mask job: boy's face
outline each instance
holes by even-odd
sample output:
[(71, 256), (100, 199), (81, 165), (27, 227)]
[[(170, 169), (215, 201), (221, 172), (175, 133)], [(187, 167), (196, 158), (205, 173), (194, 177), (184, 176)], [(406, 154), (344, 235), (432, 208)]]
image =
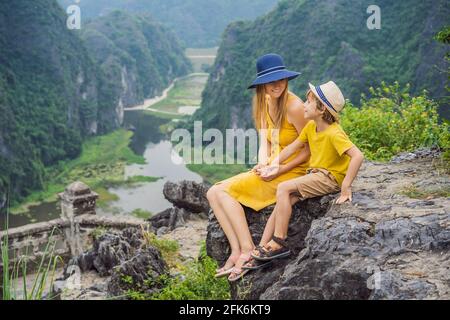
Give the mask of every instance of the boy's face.
[(320, 111), (317, 107), (317, 101), (314, 95), (310, 90), (307, 95), (307, 100), (304, 105), (304, 115), (305, 119), (311, 120), (315, 120), (316, 119), (321, 118), (324, 111)]
[(270, 95), (272, 97), (270, 98), (278, 99), (282, 94), (285, 90), (287, 86), (287, 80), (285, 79), (281, 79), (283, 80), (280, 80), (272, 82), (265, 84), (265, 88), (266, 94)]

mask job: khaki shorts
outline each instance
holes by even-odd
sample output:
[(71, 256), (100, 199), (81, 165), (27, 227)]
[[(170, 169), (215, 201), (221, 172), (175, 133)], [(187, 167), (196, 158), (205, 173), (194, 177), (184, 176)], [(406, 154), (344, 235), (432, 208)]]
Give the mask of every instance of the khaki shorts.
[(333, 175), (328, 171), (324, 169), (309, 169), (307, 174), (298, 178), (290, 180), (295, 184), (302, 199), (306, 199), (321, 196), (328, 194), (335, 193), (340, 191), (340, 187), (337, 182)]

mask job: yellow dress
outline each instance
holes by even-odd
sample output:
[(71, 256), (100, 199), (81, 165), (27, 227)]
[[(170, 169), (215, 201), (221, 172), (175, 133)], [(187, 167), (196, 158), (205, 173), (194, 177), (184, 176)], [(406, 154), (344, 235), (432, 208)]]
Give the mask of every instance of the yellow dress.
[[(306, 170), (308, 167), (308, 162), (299, 165), (287, 172), (270, 181), (264, 181), (252, 171), (245, 172), (216, 183), (217, 184), (227, 182), (231, 182), (225, 189), (225, 191), (243, 205), (258, 211), (276, 202), (276, 192), (278, 184), (280, 183), (306, 174)], [(294, 125), (289, 123), (286, 116), (279, 132), (279, 148), (272, 147), (270, 159), (276, 157), (280, 151), (295, 140), (299, 135)], [(276, 144), (277, 137), (274, 131), (274, 124), (269, 113), (267, 103), (266, 108), (266, 116), (268, 129), (268, 133), (267, 137), (272, 146)], [(282, 163), (287, 163), (296, 157), (300, 151), (298, 151)], [(289, 94), (289, 100), (295, 97), (293, 94)]]

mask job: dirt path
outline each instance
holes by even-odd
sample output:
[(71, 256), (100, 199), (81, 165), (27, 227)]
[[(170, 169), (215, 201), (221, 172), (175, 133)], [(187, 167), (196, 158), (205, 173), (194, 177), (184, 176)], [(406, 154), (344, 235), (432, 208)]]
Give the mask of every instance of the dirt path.
[[(128, 108), (124, 108), (124, 111), (146, 110), (152, 110), (149, 107), (167, 98), (168, 92), (174, 87), (175, 83), (179, 78), (178, 78), (173, 81), (169, 87), (164, 90), (162, 95), (152, 98), (145, 100), (143, 104), (136, 106)], [(154, 109), (153, 109), (152, 111), (158, 111)], [(163, 113), (167, 113), (168, 112), (161, 112)], [(168, 113), (170, 114), (172, 114), (173, 113)]]
[(174, 79), (170, 86), (164, 90), (162, 95), (148, 99), (146, 99), (143, 103), (143, 104), (132, 107), (126, 108), (124, 108), (124, 111), (147, 110), (155, 112), (157, 112), (170, 115), (179, 115), (183, 113), (176, 113), (159, 110), (150, 108), (150, 107), (167, 98), (168, 94), (173, 88), (176, 82), (182, 79), (183, 79), (196, 76), (200, 76), (209, 75), (206, 73), (191, 73), (191, 74), (181, 77)]
[(178, 242), (180, 246), (179, 252), (180, 256), (184, 259), (196, 259), (199, 255), (200, 250), (202, 242), (206, 239), (208, 220), (204, 219), (200, 219), (198, 220), (188, 220), (185, 226), (177, 228), (161, 237), (167, 239), (174, 240)]

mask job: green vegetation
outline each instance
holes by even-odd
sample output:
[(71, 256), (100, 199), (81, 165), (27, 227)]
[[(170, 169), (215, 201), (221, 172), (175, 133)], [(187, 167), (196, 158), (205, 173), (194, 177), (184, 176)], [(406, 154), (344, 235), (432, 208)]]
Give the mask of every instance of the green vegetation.
[[(92, 137), (83, 143), (81, 155), (76, 159), (59, 163), (47, 169), (47, 179), (42, 191), (36, 192), (28, 196), (24, 202), (29, 203), (45, 201), (52, 201), (56, 200), (57, 193), (62, 192), (67, 185), (75, 181), (79, 180), (90, 186), (95, 192), (99, 193), (100, 197), (98, 204), (101, 208), (107, 201), (116, 200), (116, 196), (108, 193), (107, 188), (125, 185), (131, 186), (137, 183), (150, 182), (154, 182), (160, 178), (155, 177), (137, 176), (124, 180), (124, 171), (125, 165), (134, 163), (145, 164), (145, 159), (141, 156), (136, 155), (129, 147), (130, 141), (133, 134), (132, 132), (121, 129), (103, 136)], [(24, 211), (23, 207), (16, 207), (12, 209), (14, 213)]]
[[(163, 257), (176, 276), (162, 276), (157, 279), (150, 278), (146, 280), (163, 288), (159, 293), (151, 295), (138, 291), (131, 290), (127, 292), (128, 297), (134, 300), (207, 300), (230, 299), (230, 290), (228, 281), (224, 278), (218, 280), (214, 277), (217, 267), (217, 263), (206, 254), (206, 246), (204, 241), (200, 251), (199, 258), (194, 261), (190, 261), (184, 264), (179, 262), (178, 253), (179, 246), (177, 242), (165, 239), (158, 239), (154, 234), (144, 231), (144, 236), (147, 240), (147, 243), (154, 246), (160, 250)], [(123, 279), (125, 281), (131, 279)]]
[[(53, 237), (55, 230), (54, 228), (49, 236), (49, 240), (43, 249), (41, 258), (37, 265), (37, 269), (34, 274), (34, 278), (31, 283), (27, 283), (27, 273), (30, 266), (28, 259), (28, 247), (22, 256), (16, 258), (14, 250), (14, 257), (10, 257), (8, 230), (8, 218), (9, 212), (7, 212), (6, 224), (3, 238), (1, 240), (0, 248), (3, 267), (2, 282), (1, 284), (2, 290), (1, 300), (42, 300), (47, 287), (51, 289), (46, 298), (51, 300), (54, 296), (52, 290), (57, 266), (58, 262), (62, 262), (61, 258), (55, 255), (56, 242)], [(22, 282), (20, 288), (19, 287), (19, 282)]]
[(114, 103), (105, 93), (102, 86), (103, 78), (90, 58), (76, 32), (66, 29), (66, 13), (53, 1), (41, 0), (33, 1), (33, 7), (25, 0), (1, 1), (0, 7), (0, 56), (2, 61), (0, 67), (0, 194), (4, 194), (8, 187), (11, 191), (12, 202), (15, 203), (33, 191), (41, 189), (44, 185), (45, 177), (45, 167), (78, 156), (81, 151), (81, 143), (84, 138), (95, 133), (105, 133), (118, 126)]
[(403, 89), (397, 82), (392, 85), (382, 84), (381, 88), (370, 88), (370, 98), (363, 97), (361, 107), (357, 108), (350, 103), (345, 107), (342, 115), (341, 124), (351, 139), (363, 152), (368, 159), (387, 161), (400, 152), (409, 151), (422, 147), (439, 146), (443, 151), (445, 160), (449, 161), (450, 139), (449, 124), (439, 122), (436, 103), (429, 99), (425, 93), (415, 97), (410, 95), (410, 88), (407, 84)]
[[(447, 105), (447, 107), (450, 103), (450, 50), (447, 50), (447, 51), (444, 58), (447, 63), (447, 68), (445, 71), (441, 70), (447, 74), (447, 85), (446, 87), (447, 91), (447, 95), (445, 95), (442, 99), (442, 103)], [(434, 39), (442, 43), (447, 45), (447, 48), (449, 44), (450, 46), (450, 25), (447, 25), (435, 35)]]
[(167, 239), (159, 238), (153, 233), (146, 230), (142, 230), (143, 236), (147, 244), (153, 246), (158, 249), (161, 253), (163, 258), (166, 262), (170, 268), (179, 268), (179, 259), (178, 255), (179, 251), (179, 245), (176, 241)]
[(131, 214), (132, 215), (136, 217), (144, 219), (148, 219), (153, 215), (152, 212), (146, 210), (140, 209), (136, 209), (132, 211)]
[[(33, 7), (25, 0), (8, 2), (2, 1), (0, 5), (0, 55), (2, 62), (0, 66), (0, 136), (0, 195), (4, 195), (7, 188), (11, 189), (12, 204), (17, 204), (33, 192), (41, 190), (52, 195), (59, 189), (65, 175), (58, 177), (56, 181), (49, 182), (47, 168), (56, 166), (80, 155), (82, 142), (92, 135), (109, 133), (120, 126), (119, 112), (115, 109), (120, 105), (129, 106), (140, 102), (145, 98), (156, 95), (165, 88), (174, 78), (187, 74), (191, 69), (189, 61), (184, 55), (184, 50), (172, 33), (146, 15), (132, 16), (123, 12), (115, 11), (97, 20), (85, 23), (80, 31), (70, 30), (66, 27), (67, 15), (55, 1), (39, 0), (33, 1)], [(94, 176), (97, 171), (121, 169), (116, 166), (105, 168), (94, 165), (86, 169), (91, 170)], [(81, 175), (83, 179), (92, 180), (90, 176)], [(70, 169), (58, 169), (67, 173)], [(73, 171), (73, 176), (78, 177), (77, 172)]]
[[(207, 47), (211, 47), (217, 45), (221, 35), (227, 24), (233, 21), (245, 19), (252, 19), (270, 10), (276, 4), (277, 0), (240, 0), (237, 6), (237, 1), (223, 0), (135, 0), (131, 1), (117, 0), (82, 0), (79, 5), (84, 17), (97, 17), (108, 13), (115, 9), (127, 10), (136, 13), (148, 13), (155, 17), (160, 22), (166, 25), (175, 32), (180, 39), (187, 45), (200, 48)], [(73, 4), (73, 0), (57, 0), (64, 9)]]
[(110, 187), (117, 187), (121, 186), (132, 187), (138, 184), (154, 182), (162, 178), (160, 177), (140, 176), (134, 176), (130, 177), (125, 180), (111, 180), (107, 181), (107, 186)]
[(217, 264), (213, 259), (207, 256), (205, 243), (203, 243), (199, 258), (194, 261), (189, 263), (182, 268), (181, 273), (183, 277), (165, 277), (161, 280), (165, 285), (161, 292), (150, 297), (150, 299), (157, 300), (221, 300), (230, 299), (230, 291), (229, 284), (226, 278), (216, 279), (214, 277)]
[[(145, 285), (151, 287), (156, 286), (162, 288), (158, 293), (150, 295), (137, 289), (129, 290), (126, 295), (133, 300), (199, 300), (230, 299), (230, 290), (228, 282), (225, 278), (217, 279), (214, 277), (217, 267), (217, 263), (206, 254), (206, 243), (203, 241), (200, 251), (199, 258), (193, 261), (181, 262), (179, 255), (179, 244), (175, 241), (167, 239), (158, 238), (155, 234), (144, 229), (142, 229), (143, 236), (147, 244), (153, 246), (159, 250), (171, 270), (171, 275), (165, 275), (161, 276), (156, 279), (150, 274), (148, 279), (144, 280)], [(122, 281), (133, 287), (133, 280), (129, 277), (123, 277)]]
[(106, 228), (102, 227), (96, 227), (95, 229), (91, 231), (89, 235), (95, 240), (99, 238), (101, 236), (105, 234), (108, 230)]
[[(437, 32), (448, 22), (449, 10), (446, 0), (439, 0), (432, 3), (417, 0), (405, 1), (381, 0), (376, 4), (382, 8), (382, 26), (380, 30), (369, 30), (365, 24), (369, 16), (366, 12), (368, 6), (374, 3), (368, 0), (359, 1), (347, 0), (338, 1), (282, 0), (274, 11), (251, 22), (237, 22), (230, 24), (224, 33), (215, 64), (203, 95), (202, 107), (194, 116), (194, 120), (203, 120), (203, 127), (224, 129), (232, 127), (231, 118), (236, 119), (238, 123), (232, 123), (241, 129), (253, 127), (251, 112), (251, 101), (252, 91), (246, 89), (255, 76), (255, 64), (258, 57), (264, 53), (275, 52), (281, 54), (288, 68), (303, 73), (300, 77), (290, 82), (290, 89), (303, 99), (309, 83), (317, 84), (333, 79), (342, 89), (345, 97), (350, 99), (353, 104), (358, 105), (361, 93), (369, 93), (368, 88), (377, 86), (383, 81), (390, 84), (397, 80), (401, 87), (411, 82), (411, 94), (420, 95), (423, 90), (427, 89), (431, 98), (436, 99), (446, 94), (445, 86), (447, 75), (438, 71), (448, 67), (443, 58), (449, 47), (432, 39), (432, 34)], [(439, 111), (443, 114), (446, 110), (443, 105)]]
[(429, 199), (441, 197), (446, 198), (450, 197), (450, 186), (442, 186), (432, 189), (427, 189), (419, 188), (415, 185), (411, 185), (401, 190), (400, 194), (402, 194), (415, 199), (420, 199), (424, 200), (425, 199)]
[(107, 81), (104, 85), (108, 92), (114, 99), (115, 104), (119, 104), (119, 98), (125, 107), (130, 107), (138, 104), (146, 98), (158, 95), (168, 86), (173, 79), (187, 74), (191, 69), (190, 61), (184, 56), (184, 50), (174, 35), (167, 29), (147, 15), (131, 15), (123, 11), (116, 10), (84, 25), (81, 31), (81, 37), (90, 53), (102, 71), (107, 77)]

